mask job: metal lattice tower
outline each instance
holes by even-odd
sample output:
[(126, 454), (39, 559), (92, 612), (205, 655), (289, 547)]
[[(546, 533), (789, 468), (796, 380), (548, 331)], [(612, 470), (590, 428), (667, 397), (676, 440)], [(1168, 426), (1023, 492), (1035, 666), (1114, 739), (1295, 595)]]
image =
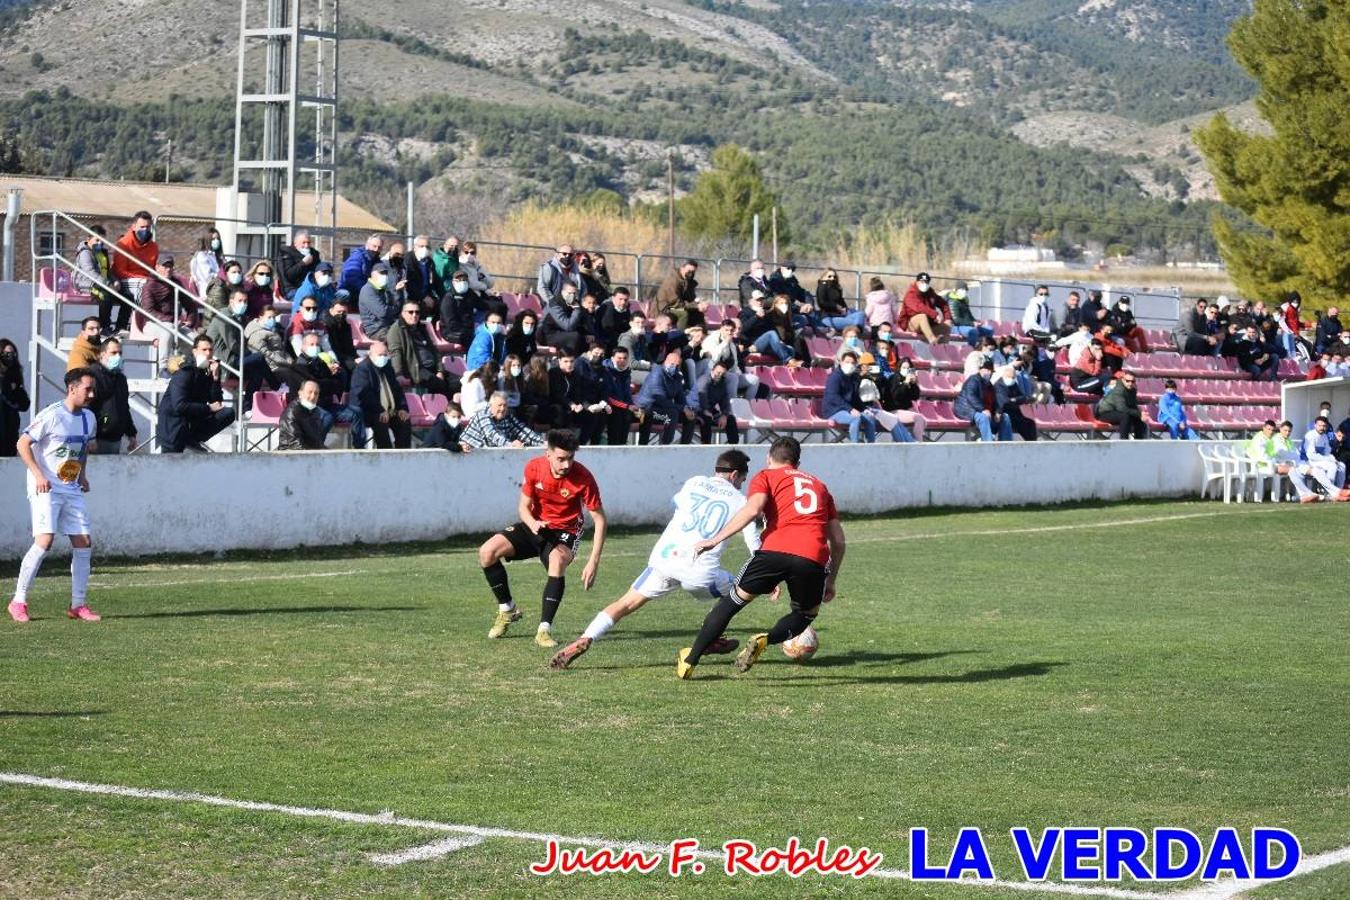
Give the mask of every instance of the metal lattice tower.
[[(220, 218), (245, 220), (234, 225), (237, 254), (272, 258), (290, 234), (290, 226), (306, 228), (332, 259), (337, 225), (337, 137), (339, 0), (241, 0), (234, 166), (235, 213)], [(222, 232), (231, 224), (221, 220)]]

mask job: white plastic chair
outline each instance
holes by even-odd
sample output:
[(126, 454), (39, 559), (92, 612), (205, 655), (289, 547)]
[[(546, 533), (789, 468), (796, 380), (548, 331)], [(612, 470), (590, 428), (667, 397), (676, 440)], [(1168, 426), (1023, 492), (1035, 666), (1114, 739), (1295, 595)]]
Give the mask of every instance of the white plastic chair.
[(1204, 467), (1204, 478), (1200, 495), (1202, 499), (1208, 496), (1212, 484), (1215, 489), (1215, 496), (1217, 499), (1219, 485), (1222, 485), (1224, 503), (1230, 502), (1231, 481), (1228, 475), (1228, 462), (1206, 446), (1198, 446), (1197, 450)]

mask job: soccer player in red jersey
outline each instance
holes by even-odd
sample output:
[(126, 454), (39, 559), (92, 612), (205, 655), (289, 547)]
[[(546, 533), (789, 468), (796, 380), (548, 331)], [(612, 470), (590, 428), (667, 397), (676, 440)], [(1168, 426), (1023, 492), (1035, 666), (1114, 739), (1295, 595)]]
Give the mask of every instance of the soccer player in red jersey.
[(580, 545), (583, 522), (583, 507), (590, 511), (594, 524), (594, 545), (582, 574), (583, 587), (589, 591), (595, 580), (606, 537), (607, 523), (596, 481), (586, 468), (573, 460), (579, 443), (571, 431), (554, 430), (547, 433), (545, 455), (532, 459), (525, 467), (518, 509), (520, 520), (494, 535), (479, 548), (479, 561), (498, 604), (498, 612), (488, 637), (503, 638), (510, 624), (523, 617), (512, 598), (503, 560), (538, 557), (549, 573), (543, 593), (541, 619), (534, 642), (547, 649), (558, 645), (551, 635), (551, 626), (564, 594), (566, 569), (572, 562)]
[(767, 464), (749, 484), (747, 504), (715, 535), (693, 546), (700, 553), (727, 540), (761, 515), (766, 519), (761, 547), (742, 568), (735, 591), (710, 610), (693, 645), (678, 652), (676, 671), (679, 678), (692, 679), (695, 667), (711, 643), (722, 635), (733, 617), (757, 596), (787, 583), (791, 609), (767, 632), (754, 635), (735, 660), (737, 671), (748, 672), (769, 644), (779, 644), (803, 632), (817, 616), (821, 604), (834, 598), (836, 581), (845, 553), (845, 538), (832, 496), (822, 481), (799, 469), (801, 446), (794, 438), (777, 438), (770, 447)]

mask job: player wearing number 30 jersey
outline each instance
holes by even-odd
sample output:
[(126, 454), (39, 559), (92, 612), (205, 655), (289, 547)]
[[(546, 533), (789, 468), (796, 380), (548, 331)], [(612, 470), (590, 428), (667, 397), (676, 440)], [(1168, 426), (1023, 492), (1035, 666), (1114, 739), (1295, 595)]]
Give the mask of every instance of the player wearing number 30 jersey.
[[(672, 502), (676, 511), (650, 554), (647, 566), (624, 595), (597, 614), (583, 634), (553, 657), (549, 665), (556, 669), (567, 668), (618, 621), (639, 609), (649, 601), (663, 596), (680, 587), (690, 594), (701, 599), (721, 600), (731, 595), (733, 577), (719, 566), (723, 543), (701, 554), (695, 552), (696, 545), (720, 531), (745, 505), (746, 500), (740, 489), (748, 474), (749, 458), (742, 451), (732, 450), (718, 456), (713, 476), (696, 476), (687, 480)], [(725, 653), (735, 649), (739, 642), (718, 637), (704, 652)], [(758, 529), (752, 525), (742, 533), (748, 548), (753, 554), (759, 547)]]
[(738, 671), (749, 671), (768, 645), (781, 643), (803, 632), (817, 616), (821, 603), (833, 600), (836, 579), (844, 557), (845, 540), (832, 496), (822, 481), (799, 469), (801, 446), (794, 438), (780, 438), (771, 445), (766, 468), (757, 474), (749, 486), (747, 504), (713, 536), (694, 545), (697, 553), (707, 552), (763, 515), (766, 525), (761, 548), (743, 568), (733, 594), (719, 601), (709, 613), (692, 646), (679, 651), (676, 672), (681, 679), (692, 678), (695, 666), (742, 608), (756, 597), (786, 583), (790, 598), (790, 611), (767, 632), (754, 635), (735, 661)]

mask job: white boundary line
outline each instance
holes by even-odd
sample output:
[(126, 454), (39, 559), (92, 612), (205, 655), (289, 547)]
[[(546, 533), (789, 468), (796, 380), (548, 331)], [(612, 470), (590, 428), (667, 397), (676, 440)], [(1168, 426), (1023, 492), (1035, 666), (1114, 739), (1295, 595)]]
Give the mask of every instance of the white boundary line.
[[(1182, 892), (1170, 895), (1169, 900), (1228, 900), (1246, 891), (1277, 882), (1269, 879), (1252, 879), (1236, 880), (1230, 879), (1207, 884)], [(1340, 864), (1350, 862), (1350, 845), (1331, 851), (1301, 859), (1294, 874), (1289, 877), (1298, 877)]]
[(89, 587), (102, 590), (145, 589), (205, 584), (216, 584), (295, 580), (314, 578), (327, 578), (366, 574), (369, 570), (328, 571), (305, 573), (292, 573), (269, 575), (261, 575), (154, 582), (136, 582), (116, 583), (93, 581)]
[[(373, 855), (368, 858), (379, 865), (394, 865), (410, 861), (435, 858), (495, 838), (541, 843), (555, 842), (571, 847), (626, 849), (665, 854), (670, 844), (618, 841), (449, 823), (401, 817), (389, 812), (374, 814), (238, 800), (200, 793), (138, 788), (85, 782), (19, 773), (0, 772), (0, 783), (90, 794), (188, 803), (357, 824), (425, 830), (452, 834), (456, 837), (388, 854)], [(1104, 886), (1086, 886), (1049, 882), (978, 881), (968, 879), (950, 883), (979, 887), (1091, 897), (1108, 897), (1120, 900), (1193, 900), (1190, 893), (1145, 892)], [(1308, 860), (1320, 869), (1350, 858), (1350, 847)], [(1194, 894), (1195, 900), (1230, 896), (1253, 885), (1232, 883), (1209, 886), (1226, 889), (1221, 894)], [(868, 876), (894, 880), (911, 880), (908, 872), (895, 869), (876, 869)], [(713, 850), (699, 850), (697, 858), (721, 861), (723, 854)], [(1315, 870), (1301, 863), (1297, 874)]]

